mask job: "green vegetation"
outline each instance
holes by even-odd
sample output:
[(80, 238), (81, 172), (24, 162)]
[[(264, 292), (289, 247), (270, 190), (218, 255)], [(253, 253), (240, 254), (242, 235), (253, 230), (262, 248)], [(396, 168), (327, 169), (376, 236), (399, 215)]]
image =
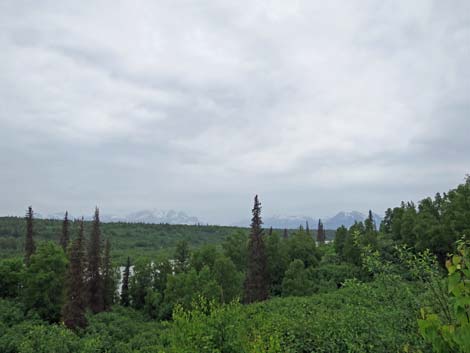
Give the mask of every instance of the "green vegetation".
[[(198, 225), (179, 225), (132, 223), (101, 223), (102, 238), (112, 238), (112, 250), (111, 254), (114, 262), (124, 265), (128, 256), (134, 258), (142, 256), (151, 258), (168, 256), (173, 253), (174, 249), (179, 241), (184, 240), (193, 248), (208, 244), (219, 244), (235, 231), (248, 234), (247, 229), (233, 227)], [(0, 257), (22, 256), (25, 244), (26, 224), (24, 218), (14, 217), (0, 217)], [(62, 233), (63, 221), (57, 220), (34, 219), (34, 229), (36, 242), (48, 240), (57, 242), (61, 239)], [(77, 234), (79, 221), (70, 222), (70, 234)], [(85, 232), (89, 234), (93, 223), (85, 220)]]
[[(0, 261), (0, 352), (158, 352), (162, 353), (207, 352), (270, 352), (470, 352), (470, 178), (466, 182), (442, 196), (422, 200), (417, 207), (410, 202), (389, 210), (380, 226), (375, 225), (371, 213), (365, 223), (357, 223), (348, 229), (340, 227), (334, 244), (325, 244), (320, 222), (320, 237), (313, 235), (308, 228), (286, 234), (279, 230), (263, 231), (260, 201), (255, 197), (251, 230), (246, 230), (227, 227), (111, 224), (100, 224), (98, 209), (92, 223), (45, 221), (34, 220), (30, 211), (26, 220), (5, 217), (0, 224), (4, 239), (26, 239), (24, 252), (16, 248), (2, 248), (2, 254), (10, 254)], [(117, 292), (118, 275), (115, 264), (126, 264), (121, 286)], [(134, 242), (143, 240), (152, 244), (151, 248), (141, 252)], [(128, 233), (140, 234), (137, 238), (127, 237)]]

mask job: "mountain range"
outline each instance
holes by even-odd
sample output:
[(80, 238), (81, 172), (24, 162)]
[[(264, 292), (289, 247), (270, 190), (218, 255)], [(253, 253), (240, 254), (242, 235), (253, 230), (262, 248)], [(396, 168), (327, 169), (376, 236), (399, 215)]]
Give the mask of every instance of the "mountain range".
[[(307, 221), (310, 229), (316, 229), (318, 224), (319, 218), (317, 218), (306, 216), (286, 216), (276, 215), (274, 216), (268, 216), (263, 218), (263, 223), (265, 228), (273, 227), (274, 228), (279, 228), (296, 229), (301, 225), (305, 227)], [(356, 211), (344, 212), (346, 211), (342, 211), (333, 216), (323, 219), (322, 220), (325, 229), (331, 229), (335, 230), (342, 225), (348, 228), (356, 222), (364, 221), (367, 217), (366, 214)], [(380, 215), (373, 213), (374, 221), (378, 227), (383, 218)], [(235, 225), (244, 227), (249, 226), (250, 222), (246, 220), (233, 224)]]
[[(199, 219), (196, 217), (187, 215), (184, 211), (164, 210), (150, 209), (152, 210), (143, 210), (127, 214), (122, 216), (110, 214), (101, 214), (99, 219), (103, 222), (117, 222), (140, 223), (153, 223), (157, 224), (161, 223), (174, 224), (192, 225), (200, 223)], [(59, 219), (64, 219), (64, 213), (54, 213), (46, 216), (34, 215), (38, 218)], [(92, 216), (83, 217), (86, 220), (91, 220)], [(76, 218), (72, 215), (69, 215), (69, 219)]]
[[(197, 217), (189, 215), (183, 211), (150, 209), (135, 212), (124, 215), (103, 214), (99, 215), (102, 222), (117, 222), (140, 223), (155, 223), (180, 224), (191, 225), (203, 223)], [(263, 217), (264, 227), (296, 229), (301, 225), (305, 226), (308, 221), (310, 229), (316, 229), (318, 222), (318, 218), (307, 216), (286, 216), (276, 215), (272, 216)], [(342, 225), (349, 227), (357, 221), (363, 221), (367, 218), (366, 214), (356, 211), (346, 212), (342, 211), (333, 216), (322, 219), (325, 229), (336, 229)], [(39, 214), (35, 214), (36, 218), (63, 219), (65, 213), (55, 213), (44, 216)], [(233, 226), (248, 227), (250, 223), (249, 219), (232, 224)], [(373, 213), (374, 219), (378, 227), (382, 219), (378, 214)], [(92, 216), (86, 216), (85, 220), (91, 220)], [(75, 218), (74, 215), (69, 215), (69, 219)]]

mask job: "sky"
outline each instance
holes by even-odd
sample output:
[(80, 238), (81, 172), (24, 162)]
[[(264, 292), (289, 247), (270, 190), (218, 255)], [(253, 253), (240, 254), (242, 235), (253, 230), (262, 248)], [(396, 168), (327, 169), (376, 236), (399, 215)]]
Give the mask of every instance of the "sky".
[(47, 1), (1, 0), (0, 9), (0, 215), (23, 215), (29, 205), (42, 214), (68, 210), (75, 215), (91, 215), (96, 204), (103, 213), (123, 214), (144, 209), (179, 209), (210, 223), (229, 224), (249, 217), (254, 195), (259, 194), (264, 214), (327, 216), (342, 210), (374, 211), (380, 213), (404, 200), (418, 200), (456, 187), (470, 170), (470, 2), (466, 0), (254, 1)]

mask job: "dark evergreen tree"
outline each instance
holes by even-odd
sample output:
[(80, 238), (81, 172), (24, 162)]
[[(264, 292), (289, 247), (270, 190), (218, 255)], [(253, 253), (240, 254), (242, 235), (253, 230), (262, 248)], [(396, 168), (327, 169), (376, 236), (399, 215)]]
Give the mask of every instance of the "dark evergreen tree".
[(110, 251), (111, 247), (109, 238), (107, 238), (105, 242), (104, 254), (103, 263), (103, 276), (104, 288), (103, 295), (104, 309), (109, 310), (111, 306), (114, 302), (115, 290), (116, 287), (115, 282), (114, 270), (111, 262)]
[(121, 289), (121, 305), (125, 306), (129, 306), (130, 305), (129, 286), (130, 268), (131, 264), (130, 262), (130, 258), (128, 256), (127, 261), (123, 275), (123, 277)]
[(283, 234), (283, 238), (286, 239), (288, 238), (288, 232), (287, 228), (285, 228)]
[(66, 211), (62, 225), (62, 231), (59, 243), (64, 250), (64, 252), (67, 252), (67, 248), (69, 240), (69, 225), (68, 212)]
[(390, 235), (392, 232), (392, 222), (393, 212), (391, 208), (388, 208), (385, 212), (384, 218), (383, 219), (380, 225), (380, 232), (384, 233), (382, 234)]
[(317, 242), (320, 243), (320, 244), (325, 242), (326, 238), (326, 234), (321, 219), (319, 219), (317, 233)]
[(272, 235), (273, 231), (272, 225), (269, 230), (269, 233), (267, 234)]
[(25, 251), (25, 261), (26, 265), (30, 265), (30, 259), (32, 255), (35, 251), (36, 250), (35, 243), (33, 237), (34, 236), (33, 221), (34, 214), (31, 206), (29, 206), (28, 209), (26, 216), (26, 230)]
[(101, 237), (99, 213), (99, 209), (96, 207), (93, 222), (91, 235), (88, 248), (87, 291), (88, 296), (87, 297), (89, 307), (93, 313), (98, 313), (104, 310), (103, 291), (102, 263), (101, 254)]
[(306, 226), (305, 230), (307, 235), (310, 235), (310, 233), (308, 221), (306, 221)]
[(369, 210), (368, 217), (364, 222), (366, 232), (375, 232), (376, 230), (376, 226), (374, 218), (371, 210)]
[(365, 230), (362, 240), (363, 245), (370, 245), (374, 248), (378, 247), (377, 246), (377, 230), (374, 218), (371, 210), (369, 210), (368, 217), (364, 222)]
[(74, 240), (69, 251), (69, 265), (65, 283), (66, 301), (62, 309), (62, 316), (65, 326), (71, 329), (83, 328), (88, 324), (85, 316), (86, 306), (84, 295), (85, 295), (83, 247), (84, 239), (84, 229), (83, 218), (79, 224), (79, 231), (77, 239)]
[(252, 212), (251, 232), (248, 247), (248, 262), (247, 271), (244, 288), (244, 300), (246, 303), (250, 303), (267, 299), (269, 291), (268, 288), (269, 275), (267, 271), (267, 262), (265, 245), (263, 237), (262, 221), (261, 216), (261, 204), (258, 199), (258, 195), (256, 195), (254, 201), (254, 206)]

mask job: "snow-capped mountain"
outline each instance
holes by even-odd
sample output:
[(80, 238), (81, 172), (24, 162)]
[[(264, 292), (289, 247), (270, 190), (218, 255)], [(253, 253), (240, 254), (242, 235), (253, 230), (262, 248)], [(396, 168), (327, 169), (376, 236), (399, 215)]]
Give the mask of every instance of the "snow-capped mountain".
[[(323, 222), (326, 229), (336, 229), (342, 225), (348, 228), (356, 222), (362, 221), (366, 220), (368, 216), (366, 214), (356, 211), (346, 212), (342, 211), (334, 216), (327, 219)], [(382, 217), (375, 213), (371, 213), (378, 228), (382, 220)]]
[(153, 223), (185, 224), (196, 224), (200, 222), (197, 217), (187, 215), (184, 211), (166, 210), (142, 210), (128, 215), (125, 217), (125, 221), (130, 222)]
[[(276, 215), (274, 216), (270, 216), (263, 218), (264, 227), (267, 228), (271, 227), (276, 228), (281, 228), (296, 229), (301, 225), (305, 227), (307, 221), (310, 229), (316, 229), (317, 227), (319, 218), (306, 216), (286, 216)], [(335, 230), (342, 225), (348, 228), (356, 222), (363, 221), (367, 218), (366, 214), (356, 211), (347, 212), (341, 211), (334, 216), (323, 219), (322, 220), (325, 229), (333, 229)], [(378, 214), (373, 213), (373, 215), (376, 225), (379, 226), (382, 219)], [(251, 223), (248, 221), (240, 221), (234, 225), (246, 227)]]
[[(150, 210), (143, 210), (125, 215), (101, 214), (99, 219), (103, 222), (118, 222), (141, 223), (152, 223), (185, 224), (192, 225), (200, 223), (199, 219), (196, 217), (187, 215), (185, 212), (172, 210), (161, 210), (154, 209)], [(58, 212), (47, 215), (46, 217), (40, 217), (36, 216), (37, 218), (60, 219), (64, 219), (64, 212)], [(88, 215), (83, 218), (86, 220), (91, 220), (93, 215)], [(69, 213), (69, 219), (73, 219), (77, 217)]]

